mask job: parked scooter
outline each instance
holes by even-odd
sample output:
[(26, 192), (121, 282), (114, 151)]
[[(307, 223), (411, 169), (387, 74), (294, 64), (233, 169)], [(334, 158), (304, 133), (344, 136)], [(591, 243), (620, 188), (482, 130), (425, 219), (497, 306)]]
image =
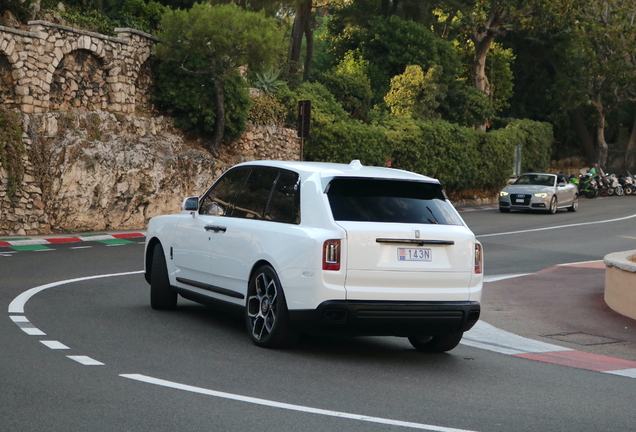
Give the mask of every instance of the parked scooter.
[(628, 170), (627, 174), (623, 174), (618, 177), (618, 181), (621, 185), (623, 188), (625, 195), (631, 195), (635, 193), (636, 193), (636, 189), (634, 184), (634, 180)]
[(619, 182), (615, 174), (608, 174), (605, 178), (608, 189), (609, 196), (614, 196), (612, 195), (620, 196), (624, 195), (624, 190), (622, 186)]

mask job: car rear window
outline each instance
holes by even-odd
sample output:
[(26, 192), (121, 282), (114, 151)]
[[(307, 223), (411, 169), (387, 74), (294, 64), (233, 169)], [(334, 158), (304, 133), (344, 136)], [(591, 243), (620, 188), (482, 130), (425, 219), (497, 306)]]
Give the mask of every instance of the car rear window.
[(334, 219), (338, 221), (439, 224), (450, 225), (462, 225), (450, 203), (446, 201), (441, 185), (422, 182), (379, 179), (335, 178), (329, 184), (326, 190)]

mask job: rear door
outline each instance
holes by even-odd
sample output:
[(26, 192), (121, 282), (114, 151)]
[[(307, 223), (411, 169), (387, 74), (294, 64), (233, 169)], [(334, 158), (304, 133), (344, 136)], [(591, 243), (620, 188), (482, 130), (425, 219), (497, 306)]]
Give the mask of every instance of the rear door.
[(439, 184), (407, 181), (344, 178), (333, 180), (327, 190), (334, 219), (347, 233), (345, 252), (346, 256), (346, 281), (347, 299), (354, 300), (452, 301), (460, 301), (469, 299), (469, 286), (474, 265), (474, 235), (461, 221), (451, 204), (447, 202)]

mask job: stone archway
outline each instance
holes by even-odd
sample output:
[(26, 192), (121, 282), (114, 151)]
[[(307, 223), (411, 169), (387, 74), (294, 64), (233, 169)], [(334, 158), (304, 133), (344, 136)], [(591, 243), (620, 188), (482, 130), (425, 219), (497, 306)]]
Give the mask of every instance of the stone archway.
[(18, 97), (15, 91), (15, 85), (13, 77), (13, 68), (7, 56), (0, 52), (0, 106), (10, 109), (18, 106), (19, 104)]
[(80, 49), (69, 52), (60, 62), (54, 72), (50, 88), (50, 97), (49, 107), (51, 111), (66, 110), (73, 108), (84, 108), (88, 110), (107, 110), (109, 102), (109, 97), (106, 82), (107, 72), (101, 59), (88, 50)]

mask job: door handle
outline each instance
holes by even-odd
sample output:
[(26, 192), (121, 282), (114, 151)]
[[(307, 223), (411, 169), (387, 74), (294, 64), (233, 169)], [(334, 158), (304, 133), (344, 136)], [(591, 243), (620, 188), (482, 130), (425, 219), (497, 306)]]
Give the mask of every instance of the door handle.
[(223, 233), (226, 232), (226, 227), (218, 226), (207, 225), (204, 227), (206, 231), (212, 231), (216, 233), (221, 232)]

